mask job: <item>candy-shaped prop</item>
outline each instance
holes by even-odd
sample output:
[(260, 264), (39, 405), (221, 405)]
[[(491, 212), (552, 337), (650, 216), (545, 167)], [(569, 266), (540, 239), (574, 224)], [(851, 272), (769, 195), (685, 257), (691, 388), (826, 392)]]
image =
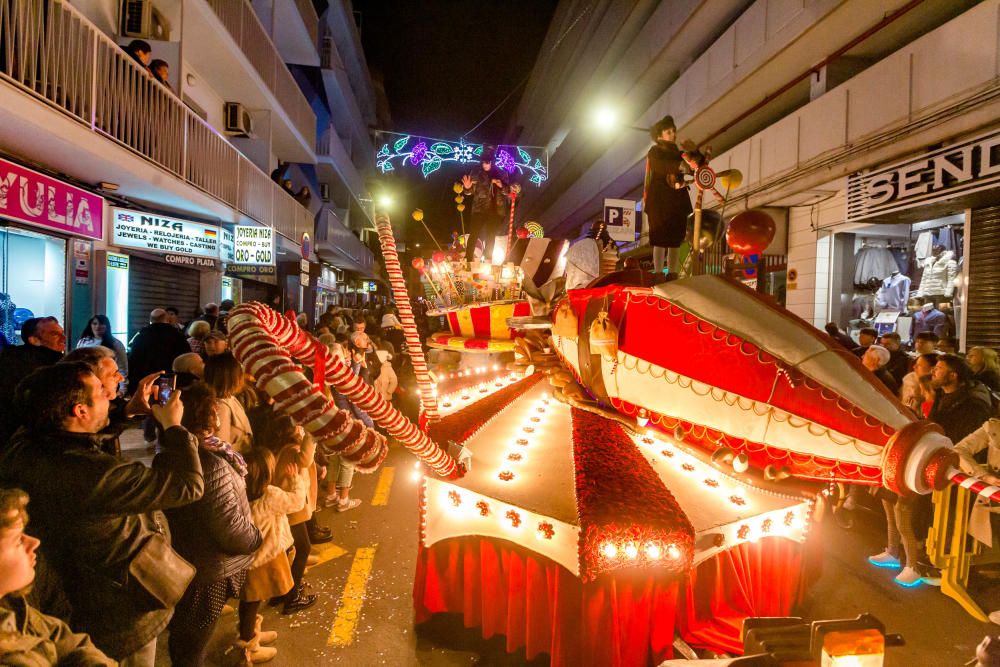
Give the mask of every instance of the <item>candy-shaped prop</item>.
[[(240, 305), (232, 311), (228, 322), (234, 355), (256, 379), (257, 386), (268, 393), (274, 400), (276, 409), (290, 416), (310, 433), (324, 451), (341, 455), (361, 472), (372, 472), (382, 463), (388, 451), (385, 437), (351, 417), (348, 411), (339, 409), (311, 382), (292, 361), (292, 354), (305, 354), (301, 351), (296, 353), (291, 352), (292, 344), (305, 335), (294, 322), (282, 317), (276, 312), (257, 302)], [(301, 350), (301, 344), (293, 346)]]
[(377, 215), (376, 220), (376, 228), (378, 233), (386, 270), (404, 333), (405, 340), (419, 388), (424, 413), (429, 420), (434, 421), (438, 416), (437, 401), (429, 374), (402, 271), (390, 220), (387, 215)]
[(326, 347), (292, 321), (262, 304), (253, 302), (239, 305), (230, 315), (229, 325), (234, 354), (257, 379), (257, 384), (276, 400), (276, 408), (290, 415), (316, 438), (320, 446), (355, 463), (360, 471), (369, 472), (377, 468), (387, 453), (385, 437), (350, 418), (348, 411), (340, 410), (312, 384), (292, 362), (293, 357), (313, 367), (316, 380), (328, 380), (335, 389), (355, 404), (439, 475), (448, 476), (456, 474), (455, 461), (338, 359), (329, 356)]
[[(923, 493), (945, 486), (952, 456), (951, 444), (938, 427), (917, 420), (853, 355), (836, 347), (811, 326), (744, 287), (722, 277), (705, 275), (679, 280), (652, 288), (617, 286), (569, 291), (568, 300), (579, 322), (576, 336), (555, 335), (555, 348), (590, 394), (629, 416), (647, 419), (649, 426), (711, 452), (723, 446), (747, 455), (754, 468), (810, 479), (884, 486), (900, 494)], [(607, 311), (620, 332), (616, 354), (597, 356), (588, 334), (600, 311)]]
[(726, 233), (727, 243), (732, 250), (743, 255), (753, 255), (761, 253), (772, 242), (776, 230), (774, 220), (766, 213), (759, 210), (748, 210), (738, 214), (730, 220)]
[(995, 502), (1000, 502), (1000, 487), (988, 483), (972, 475), (970, 475), (954, 468), (950, 468), (946, 473), (949, 481), (962, 487), (967, 489), (985, 500), (989, 500)]

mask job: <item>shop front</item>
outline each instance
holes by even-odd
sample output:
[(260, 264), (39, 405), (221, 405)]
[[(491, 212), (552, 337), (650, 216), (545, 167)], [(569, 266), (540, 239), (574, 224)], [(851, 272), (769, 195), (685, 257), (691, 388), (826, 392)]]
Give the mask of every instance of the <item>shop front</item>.
[(860, 328), (871, 327), (883, 333), (895, 330), (906, 344), (922, 332), (932, 332), (940, 338), (955, 338), (960, 351), (976, 345), (1000, 345), (996, 324), (1000, 315), (998, 301), (1000, 266), (1000, 130), (995, 130), (895, 163), (851, 175), (847, 181), (846, 220), (820, 231), (818, 257), (829, 251), (830, 319), (855, 336)]
[(276, 263), (277, 250), (275, 246), (275, 234), (272, 228), (265, 227), (237, 227), (236, 232), (236, 243), (238, 247), (235, 253), (235, 262), (226, 265), (226, 276), (223, 281), (223, 299), (230, 299), (237, 303), (256, 301), (280, 308), (281, 297), (278, 282)]
[(0, 158), (0, 334), (8, 344), (20, 344), (20, 325), (30, 317), (55, 316), (64, 327), (71, 346), (92, 315), (92, 274), (93, 244), (102, 242), (104, 201), (100, 196)]
[(208, 300), (218, 302), (221, 291), (222, 263), (234, 259), (234, 232), (216, 225), (152, 213), (120, 208), (111, 208), (112, 230), (109, 244), (113, 247), (103, 257), (106, 310), (112, 325), (113, 335), (126, 342), (148, 323), (150, 311), (157, 308), (177, 307), (182, 321), (194, 319)]

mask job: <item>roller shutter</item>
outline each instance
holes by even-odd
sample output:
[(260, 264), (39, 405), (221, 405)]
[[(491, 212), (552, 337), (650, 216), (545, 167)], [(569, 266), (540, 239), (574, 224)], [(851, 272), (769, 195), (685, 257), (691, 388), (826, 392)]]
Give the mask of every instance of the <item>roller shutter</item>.
[(182, 323), (191, 320), (200, 307), (200, 271), (171, 265), (134, 256), (131, 255), (129, 277), (129, 340), (142, 328), (148, 324), (149, 314), (153, 309), (174, 306), (178, 308)]
[(1000, 349), (1000, 205), (972, 210), (971, 222), (970, 253), (968, 262), (969, 278), (969, 290), (967, 324), (966, 349), (975, 346), (984, 346)]

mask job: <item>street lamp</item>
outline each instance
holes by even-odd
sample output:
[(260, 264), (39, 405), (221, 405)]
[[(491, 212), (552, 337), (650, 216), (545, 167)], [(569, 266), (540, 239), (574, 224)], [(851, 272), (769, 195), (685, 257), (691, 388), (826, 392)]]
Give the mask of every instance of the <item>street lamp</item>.
[(394, 198), (390, 194), (386, 193), (382, 193), (377, 196), (377, 202), (378, 206), (382, 209), (388, 209), (392, 207), (394, 203)]
[(650, 129), (629, 125), (621, 125), (618, 112), (615, 108), (606, 105), (597, 108), (594, 112), (592, 117), (593, 125), (599, 130), (606, 133), (618, 129), (627, 129), (639, 131), (647, 133)]

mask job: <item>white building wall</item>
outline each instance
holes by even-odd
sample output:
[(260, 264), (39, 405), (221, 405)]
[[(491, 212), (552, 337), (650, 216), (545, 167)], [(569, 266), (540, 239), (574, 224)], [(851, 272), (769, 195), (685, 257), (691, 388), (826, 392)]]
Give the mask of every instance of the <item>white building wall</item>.
[[(829, 234), (822, 229), (838, 224), (846, 218), (846, 190), (840, 188), (835, 195), (812, 206), (797, 206), (789, 208), (789, 217), (787, 265), (790, 272), (793, 268), (798, 274), (796, 281), (789, 281), (786, 297), (786, 308), (800, 317), (821, 327), (829, 320), (829, 287), (828, 280), (832, 247)], [(839, 184), (846, 188), (846, 183)]]

